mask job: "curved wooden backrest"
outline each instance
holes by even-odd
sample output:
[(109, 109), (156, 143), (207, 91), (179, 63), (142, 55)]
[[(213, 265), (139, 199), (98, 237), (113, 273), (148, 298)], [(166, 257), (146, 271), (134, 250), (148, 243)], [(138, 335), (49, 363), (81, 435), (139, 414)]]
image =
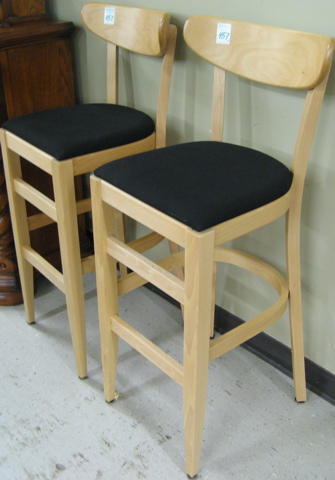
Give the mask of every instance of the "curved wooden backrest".
[(188, 19), (184, 28), (184, 38), (189, 47), (202, 58), (223, 69), (249, 79), (270, 85), (289, 88), (307, 89), (315, 87), (325, 75), (332, 60), (334, 41), (333, 37), (275, 27), (261, 25), (221, 18), (202, 16), (198, 15)]
[(151, 56), (159, 56), (164, 54), (166, 48), (170, 17), (168, 13), (156, 10), (147, 9), (92, 2), (85, 4), (81, 12), (82, 21), (90, 31), (107, 41), (119, 47), (121, 47), (133, 52)]

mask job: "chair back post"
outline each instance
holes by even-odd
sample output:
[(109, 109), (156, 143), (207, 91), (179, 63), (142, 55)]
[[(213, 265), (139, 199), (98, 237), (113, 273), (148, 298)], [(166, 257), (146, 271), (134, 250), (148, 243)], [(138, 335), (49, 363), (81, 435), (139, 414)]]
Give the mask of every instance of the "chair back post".
[(292, 188), (296, 189), (294, 197), (300, 199), (299, 204), (301, 205), (304, 185), (308, 161), (317, 124), (331, 68), (334, 51), (334, 42), (333, 44), (329, 64), (323, 78), (321, 79), (320, 83), (310, 90), (307, 93), (298, 134), (293, 155), (292, 164), (292, 170), (294, 174)]
[(112, 43), (108, 43), (107, 46), (107, 103), (112, 104), (118, 104), (118, 93), (119, 63), (119, 47)]
[(172, 71), (174, 59), (177, 34), (177, 29), (175, 25), (170, 25), (169, 30), (167, 44), (162, 65), (162, 68), (160, 84), (158, 96), (158, 102), (156, 120), (156, 148), (160, 148), (166, 146), (166, 131), (167, 113)]
[(226, 71), (218, 67), (214, 67), (213, 97), (212, 106), (212, 126), (211, 141), (223, 141), (224, 115), (225, 90), (226, 82)]

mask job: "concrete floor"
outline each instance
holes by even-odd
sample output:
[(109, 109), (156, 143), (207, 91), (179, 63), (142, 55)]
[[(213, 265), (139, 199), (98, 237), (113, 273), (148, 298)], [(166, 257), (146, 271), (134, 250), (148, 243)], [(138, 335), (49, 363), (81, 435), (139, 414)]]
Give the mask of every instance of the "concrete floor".
[[(103, 396), (94, 274), (89, 274), (85, 279), (87, 302), (88, 355), (89, 377), (81, 382), (76, 375), (63, 295), (46, 281), (40, 278), (36, 301), (36, 325), (26, 325), (23, 306), (0, 307), (0, 480), (101, 480), (139, 479), (160, 480), (185, 480), (181, 388), (121, 341), (120, 346), (117, 389), (122, 395), (112, 404), (105, 403)], [(335, 479), (335, 407), (309, 392), (307, 404), (295, 404), (291, 380), (245, 350), (239, 348), (210, 364), (208, 400), (199, 479), (218, 480), (290, 480)], [(181, 358), (181, 318), (179, 310), (145, 288), (122, 298), (122, 313), (143, 324), (143, 332), (176, 358)]]

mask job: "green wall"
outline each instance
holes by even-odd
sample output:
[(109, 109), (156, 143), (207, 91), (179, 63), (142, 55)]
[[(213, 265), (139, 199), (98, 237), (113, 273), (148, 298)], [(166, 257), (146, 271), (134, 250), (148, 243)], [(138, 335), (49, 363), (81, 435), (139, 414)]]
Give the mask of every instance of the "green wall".
[[(171, 91), (168, 126), (168, 144), (192, 140), (209, 139), (210, 133), (211, 69), (186, 48), (182, 38), (182, 27), (187, 17), (196, 14), (205, 14), (303, 30), (335, 36), (335, 0), (235, 0), (208, 0), (204, 1), (160, 0), (154, 2), (146, 0), (131, 0), (118, 3), (170, 11), (173, 23), (180, 29)], [(305, 333), (305, 352), (307, 357), (335, 374), (335, 217), (333, 213), (335, 201), (335, 67), (331, 74), (309, 164), (302, 212), (302, 264), (303, 306)], [(296, 131), (295, 126), (300, 118), (303, 97), (292, 92), (278, 93), (273, 89), (252, 88), (245, 82), (230, 81), (231, 92), (228, 99), (225, 139), (262, 149), (288, 164)], [(73, 21), (78, 28), (72, 40), (77, 98), (78, 102), (93, 102), (104, 101), (106, 88), (105, 53), (104, 43), (83, 29), (80, 18), (80, 10), (85, 0), (49, 0), (47, 4), (51, 18)], [(241, 273), (230, 267), (221, 266), (218, 276), (217, 303), (246, 320), (268, 306), (275, 298), (267, 286), (247, 274)], [(234, 247), (244, 249), (274, 263), (280, 269), (284, 267), (283, 232), (283, 218), (271, 225), (233, 242)], [(151, 113), (155, 110), (156, 97), (152, 92), (151, 82), (156, 66), (152, 60), (140, 60), (135, 65), (141, 72), (142, 82), (134, 82), (135, 99), (137, 90), (141, 97), (136, 101), (136, 107)], [(268, 329), (267, 333), (289, 345), (289, 330), (286, 314), (278, 323)], [(262, 114), (276, 111), (273, 122), (263, 121)], [(123, 91), (120, 98), (129, 100), (129, 92)], [(258, 103), (261, 93), (265, 94), (265, 99)]]

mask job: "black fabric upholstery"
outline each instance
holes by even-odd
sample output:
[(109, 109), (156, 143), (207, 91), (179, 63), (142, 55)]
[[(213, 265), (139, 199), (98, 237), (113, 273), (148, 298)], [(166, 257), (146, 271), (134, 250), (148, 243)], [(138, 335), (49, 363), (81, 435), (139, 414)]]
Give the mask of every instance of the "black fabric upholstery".
[(125, 106), (106, 104), (85, 104), (58, 108), (30, 114), (10, 119), (3, 124), (3, 128), (11, 132), (54, 157), (58, 160), (62, 160), (119, 146), (140, 140), (152, 134), (155, 130), (155, 125), (152, 119), (145, 113)]
[(292, 181), (292, 174), (287, 167), (275, 159), (263, 153), (248, 148), (225, 143), (208, 141), (182, 144), (142, 153), (111, 162), (95, 170), (95, 175), (197, 231), (201, 231), (269, 203), (284, 195), (290, 188)]

